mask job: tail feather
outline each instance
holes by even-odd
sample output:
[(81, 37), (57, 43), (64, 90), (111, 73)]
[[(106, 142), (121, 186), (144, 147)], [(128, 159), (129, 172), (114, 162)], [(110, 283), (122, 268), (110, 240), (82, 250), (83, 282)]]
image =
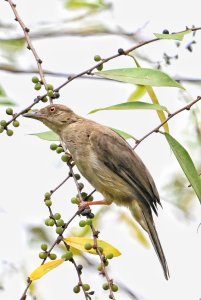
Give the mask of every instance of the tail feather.
[[(131, 211), (134, 216), (140, 224), (147, 232), (149, 236), (156, 253), (160, 262), (162, 266), (165, 278), (168, 280), (170, 276), (168, 267), (166, 259), (157, 233), (154, 223), (152, 215), (151, 210), (146, 204), (140, 204), (135, 201), (133, 207), (132, 205)], [(136, 212), (136, 209), (138, 205), (138, 212)]]

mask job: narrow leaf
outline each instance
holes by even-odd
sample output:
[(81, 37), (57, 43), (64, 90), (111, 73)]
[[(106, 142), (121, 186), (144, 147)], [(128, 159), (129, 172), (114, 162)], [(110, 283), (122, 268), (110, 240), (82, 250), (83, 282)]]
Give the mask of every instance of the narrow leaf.
[(126, 103), (122, 103), (115, 105), (103, 108), (96, 109), (89, 112), (89, 114), (91, 114), (99, 111), (108, 110), (132, 110), (136, 109), (155, 110), (164, 111), (168, 111), (167, 108), (158, 104), (154, 104), (143, 102), (124, 102)]
[(146, 93), (146, 89), (145, 86), (141, 85), (137, 85), (136, 89), (135, 90), (129, 97), (127, 101), (129, 102), (133, 102), (137, 101), (142, 98), (145, 94)]
[[(92, 245), (94, 244), (94, 240), (92, 239), (87, 238), (83, 237), (69, 237), (64, 239), (68, 245), (72, 247), (81, 251), (86, 252), (97, 255), (96, 250), (92, 248), (91, 250), (86, 250), (85, 248), (85, 244), (89, 243)], [(97, 243), (99, 247), (103, 248), (103, 252), (106, 256), (107, 255), (111, 253), (116, 257), (122, 254), (116, 248), (109, 244), (101, 240), (98, 240)]]
[(69, 9), (98, 9), (105, 6), (103, 2), (101, 1), (99, 1), (95, 0), (97, 1), (80, 0), (67, 0), (65, 4), (65, 7)]
[(193, 162), (190, 156), (184, 147), (175, 139), (169, 134), (168, 133), (164, 133), (167, 140), (172, 150), (182, 169), (184, 173), (189, 181), (197, 196), (201, 203), (201, 179), (198, 174), (195, 167)]
[(45, 132), (30, 134), (31, 135), (39, 137), (41, 139), (51, 141), (59, 141), (59, 136), (55, 133), (52, 131), (47, 131)]
[(181, 85), (170, 77), (170, 76), (163, 72), (159, 70), (146, 68), (126, 68), (122, 69), (116, 69), (103, 71), (99, 72), (95, 72), (94, 74), (101, 77), (112, 79), (118, 81), (134, 84), (141, 85), (145, 85), (161, 87), (175, 87), (179, 88), (184, 89)]
[(111, 129), (117, 133), (122, 137), (127, 140), (127, 139), (131, 139), (131, 138), (135, 140), (134, 136), (133, 136), (130, 134), (120, 130), (119, 129), (111, 128)]
[(6, 96), (2, 96), (2, 98), (0, 95), (0, 106), (16, 106), (16, 103), (14, 102)]
[(189, 29), (189, 30), (184, 31), (179, 33), (166, 34), (154, 33), (155, 36), (160, 39), (176, 40), (182, 41), (185, 35), (186, 35), (192, 32), (193, 31)]
[(47, 273), (51, 271), (56, 268), (64, 262), (66, 260), (60, 259), (59, 260), (51, 261), (40, 266), (31, 273), (30, 276), (29, 275), (31, 281), (37, 280), (44, 276)]

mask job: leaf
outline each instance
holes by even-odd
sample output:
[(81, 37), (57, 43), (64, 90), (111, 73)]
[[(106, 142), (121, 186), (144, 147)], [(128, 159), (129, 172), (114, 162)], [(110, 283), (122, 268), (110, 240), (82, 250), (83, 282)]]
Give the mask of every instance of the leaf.
[(51, 261), (40, 266), (31, 273), (30, 276), (29, 275), (31, 281), (37, 280), (39, 279), (49, 272), (56, 268), (60, 265), (66, 260), (63, 259), (58, 259), (60, 260)]
[(188, 30), (181, 32), (177, 33), (167, 34), (154, 33), (155, 36), (160, 39), (176, 40), (182, 41), (185, 35), (186, 35), (192, 32), (192, 30), (188, 29), (190, 30)]
[(145, 86), (141, 85), (137, 85), (136, 89), (129, 97), (127, 101), (130, 102), (134, 102), (140, 99), (145, 95), (146, 91), (146, 90)]
[(16, 106), (16, 103), (15, 103), (10, 99), (6, 96), (4, 97), (5, 96), (1, 97), (0, 95), (0, 106)]
[(131, 139), (135, 139), (133, 136), (128, 133), (125, 132), (118, 129), (112, 128), (111, 129), (117, 133), (122, 137), (127, 140), (128, 139), (133, 138)]
[(0, 42), (0, 47), (7, 51), (12, 52), (10, 53), (21, 51), (24, 47), (26, 43), (24, 38), (21, 38), (17, 39), (12, 39), (8, 40), (10, 39), (2, 40)]
[(41, 139), (51, 141), (58, 141), (60, 140), (58, 135), (52, 131), (47, 131), (45, 132), (30, 134), (31, 135), (39, 137)]
[[(67, 244), (72, 247), (81, 251), (86, 252), (97, 255), (96, 250), (92, 248), (91, 250), (86, 250), (84, 246), (85, 246), (86, 243), (90, 243), (92, 245), (94, 244), (94, 240), (92, 239), (87, 238), (83, 237), (69, 237), (64, 239)], [(98, 246), (103, 248), (104, 255), (107, 255), (111, 253), (116, 257), (122, 254), (116, 248), (109, 244), (101, 240), (97, 240), (97, 242)]]
[(89, 114), (91, 114), (99, 111), (108, 110), (125, 110), (142, 109), (166, 111), (168, 112), (167, 108), (163, 106), (157, 104), (153, 104), (144, 102), (124, 102), (126, 103), (122, 103), (115, 105), (103, 108), (96, 109), (89, 112)]
[(168, 133), (164, 133), (165, 136), (172, 150), (182, 169), (184, 173), (189, 181), (197, 196), (200, 202), (201, 202), (201, 178), (200, 178), (192, 160), (190, 156), (184, 147), (175, 139), (169, 134)]
[(65, 7), (69, 9), (98, 9), (106, 6), (103, 1), (97, 0), (93, 1), (85, 0), (69, 0), (65, 2)]
[(179, 88), (184, 89), (181, 85), (170, 77), (170, 76), (163, 72), (159, 70), (146, 68), (126, 68), (122, 69), (116, 69), (103, 71), (99, 72), (95, 72), (94, 74), (101, 77), (112, 79), (118, 81), (134, 84), (141, 85), (145, 85), (161, 87), (175, 87)]

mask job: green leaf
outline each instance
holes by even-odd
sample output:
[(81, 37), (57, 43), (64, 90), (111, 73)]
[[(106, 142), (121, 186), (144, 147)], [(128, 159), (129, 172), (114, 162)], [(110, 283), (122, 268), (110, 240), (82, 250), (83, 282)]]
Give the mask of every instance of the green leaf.
[(147, 103), (143, 102), (124, 102), (126, 103), (122, 103), (115, 105), (103, 108), (96, 109), (89, 112), (89, 114), (91, 114), (99, 111), (110, 110), (131, 110), (138, 109), (153, 110), (166, 111), (168, 112), (167, 108), (163, 106), (156, 104)]
[(6, 96), (6, 97), (3, 96), (2, 98), (0, 95), (0, 106), (16, 106), (16, 103), (15, 103)]
[(29, 277), (31, 281), (37, 280), (44, 276), (47, 273), (58, 267), (60, 265), (66, 260), (62, 259), (58, 259), (60, 260), (51, 261), (40, 266), (31, 273)]
[(142, 98), (146, 93), (146, 87), (142, 85), (137, 85), (137, 86), (135, 90), (129, 97), (127, 101), (130, 102), (134, 102)]
[(162, 87), (175, 87), (179, 88), (184, 89), (182, 86), (165, 73), (159, 70), (146, 68), (126, 68), (122, 69), (116, 69), (103, 71), (99, 72), (95, 72), (94, 74), (101, 77), (112, 79), (118, 81), (134, 84), (140, 85), (144, 85)]
[(45, 132), (30, 134), (31, 135), (39, 137), (41, 139), (51, 141), (58, 141), (60, 140), (58, 135), (52, 131), (47, 131)]
[(190, 30), (188, 30), (181, 32), (177, 33), (167, 34), (154, 33), (155, 36), (160, 39), (177, 40), (182, 41), (185, 35), (186, 35), (192, 32), (192, 30), (188, 29)]
[(11, 53), (20, 51), (25, 47), (26, 43), (24, 38), (20, 38), (18, 39), (2, 40), (0, 42), (0, 48), (2, 48), (4, 50), (11, 52)]
[(130, 134), (125, 132), (118, 129), (112, 128), (111, 129), (117, 133), (122, 137), (125, 139), (131, 139), (129, 138), (136, 139)]
[[(85, 248), (85, 244), (89, 243), (92, 245), (94, 244), (94, 240), (92, 239), (87, 238), (83, 237), (67, 237), (69, 238), (65, 238), (64, 240), (69, 246), (84, 252), (86, 252), (97, 255), (97, 253), (95, 249), (86, 250)], [(97, 240), (98, 247), (104, 248), (103, 249), (104, 255), (107, 255), (111, 253), (115, 256), (113, 257), (119, 256), (122, 254), (116, 248), (102, 240)]]
[(165, 136), (171, 148), (181, 167), (184, 173), (189, 181), (197, 196), (201, 203), (201, 178), (200, 178), (192, 160), (190, 156), (184, 147), (168, 133), (164, 133)]
[(69, 0), (65, 2), (65, 7), (69, 9), (98, 9), (106, 6), (103, 1), (97, 0)]

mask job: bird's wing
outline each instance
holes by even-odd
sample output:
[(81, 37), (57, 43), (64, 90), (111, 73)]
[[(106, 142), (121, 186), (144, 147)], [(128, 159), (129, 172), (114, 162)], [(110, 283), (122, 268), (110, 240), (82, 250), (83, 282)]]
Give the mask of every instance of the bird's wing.
[(96, 130), (92, 131), (89, 140), (97, 156), (97, 159), (114, 172), (126, 182), (133, 187), (135, 193), (138, 197), (138, 200), (142, 201), (152, 208), (157, 215), (157, 203), (161, 204), (160, 203), (158, 192), (155, 185), (151, 175), (144, 164), (138, 156), (132, 149), (128, 143), (121, 137), (116, 133), (109, 129), (104, 127), (104, 130)]

